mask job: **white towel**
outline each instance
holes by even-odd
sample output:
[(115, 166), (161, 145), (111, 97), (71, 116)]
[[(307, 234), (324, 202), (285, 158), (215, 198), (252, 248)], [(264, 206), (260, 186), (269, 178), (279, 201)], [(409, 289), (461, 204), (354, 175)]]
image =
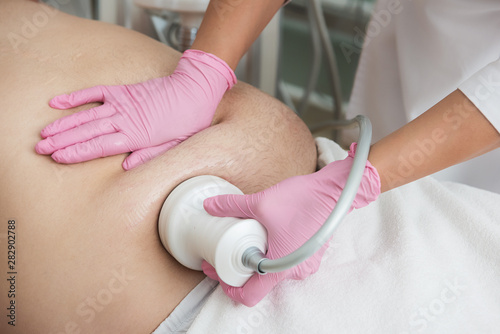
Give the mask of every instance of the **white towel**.
[[(231, 301), (218, 286), (187, 333), (364, 333), (402, 334), (410, 333), (500, 333), (500, 195), (458, 184), (439, 182), (431, 178), (426, 178), (381, 195), (377, 201), (348, 215), (338, 228), (324, 257), (319, 271), (304, 281), (284, 281), (254, 308), (248, 308)], [(328, 163), (335, 157), (346, 156), (333, 141), (318, 140), (319, 152), (322, 163)]]

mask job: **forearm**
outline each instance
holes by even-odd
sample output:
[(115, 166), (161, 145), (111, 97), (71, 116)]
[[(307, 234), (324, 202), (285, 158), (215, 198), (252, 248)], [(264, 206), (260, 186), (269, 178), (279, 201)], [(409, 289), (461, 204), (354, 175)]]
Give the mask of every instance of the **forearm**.
[(215, 55), (222, 59), (234, 70), (241, 58), (283, 4), (285, 0), (211, 0), (192, 48), (204, 51)]
[(373, 145), (368, 159), (377, 169), (380, 175), (382, 192), (395, 188), (483, 154), (496, 148), (500, 147), (500, 134), (462, 92), (456, 90), (426, 112), (416, 119)]

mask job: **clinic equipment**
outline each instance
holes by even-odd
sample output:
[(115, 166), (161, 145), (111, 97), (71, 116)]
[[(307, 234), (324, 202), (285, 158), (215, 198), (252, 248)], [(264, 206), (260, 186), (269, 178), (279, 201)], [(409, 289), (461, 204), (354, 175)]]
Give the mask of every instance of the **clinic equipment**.
[[(260, 41), (256, 41), (247, 53), (236, 71), (239, 78), (257, 87), (271, 95), (275, 95), (293, 110), (302, 118), (304, 118), (319, 77), (323, 55), (324, 53), (331, 86), (331, 95), (333, 100), (332, 117), (334, 121), (345, 120), (345, 113), (343, 109), (340, 78), (336, 57), (331, 41), (323, 10), (323, 4), (321, 0), (308, 0), (302, 2), (307, 12), (312, 44), (312, 58), (308, 81), (298, 102), (294, 103), (277, 69), (272, 69), (279, 66), (279, 49), (276, 53), (275, 61), (273, 54), (269, 49), (280, 45), (280, 34), (277, 28), (263, 31)], [(210, 0), (133, 0), (135, 5), (145, 10), (152, 22), (159, 40), (164, 43), (173, 47), (182, 52), (189, 48), (194, 40)], [(332, 128), (331, 139), (340, 143), (340, 132)], [(311, 128), (314, 135), (315, 124)]]
[(343, 191), (334, 209), (320, 229), (298, 249), (285, 257), (273, 260), (265, 258), (267, 233), (264, 227), (255, 220), (226, 217), (213, 217), (203, 209), (204, 198), (222, 194), (243, 194), (240, 190), (226, 181), (214, 176), (201, 176), (190, 179), (177, 186), (166, 199), (159, 216), (159, 232), (162, 243), (172, 256), (186, 267), (200, 271), (203, 259), (214, 267), (221, 280), (232, 286), (242, 286), (256, 271), (260, 274), (279, 272), (294, 267), (314, 254), (330, 239), (334, 231), (349, 210), (358, 190), (368, 157), (372, 133), (371, 123), (368, 118), (358, 115), (354, 119), (336, 122), (339, 127), (348, 127), (357, 123), (361, 129), (352, 168)]
[[(145, 9), (149, 14), (156, 30), (158, 36), (163, 43), (170, 45), (182, 52), (188, 49), (194, 41), (197, 32), (209, 3), (209, 0), (134, 0), (135, 5)], [(178, 22), (171, 16), (172, 12), (177, 15)]]

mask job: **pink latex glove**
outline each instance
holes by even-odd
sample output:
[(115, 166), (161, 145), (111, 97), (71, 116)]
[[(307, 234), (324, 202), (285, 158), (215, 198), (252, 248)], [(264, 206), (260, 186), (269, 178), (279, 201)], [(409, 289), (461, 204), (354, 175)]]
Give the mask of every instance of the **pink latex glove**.
[(170, 76), (154, 79), (139, 84), (115, 86), (97, 86), (65, 95), (57, 96), (50, 101), (50, 106), (59, 109), (67, 109), (93, 102), (103, 102), (103, 105), (67, 116), (57, 120), (43, 129), (41, 134), (44, 139), (35, 146), (38, 154), (52, 154), (52, 158), (59, 163), (76, 163), (106, 156), (129, 152), (134, 152), (123, 161), (123, 168), (127, 170), (141, 164), (166, 151), (196, 133), (210, 126), (216, 109), (225, 92), (236, 83), (236, 78), (231, 68), (222, 60), (211, 54), (196, 50), (186, 50), (181, 58), (175, 70)]
[[(317, 172), (309, 175), (297, 176), (287, 179), (261, 192), (249, 195), (221, 195), (209, 198), (204, 201), (204, 209), (212, 215), (223, 217), (227, 216), (257, 219), (268, 231), (268, 249), (266, 257), (270, 259), (277, 259), (289, 254), (297, 249), (315, 233), (324, 223), (336, 204), (345, 184), (352, 165), (356, 146), (354, 142), (346, 159), (333, 162)], [(280, 273), (269, 273), (265, 275), (254, 274), (243, 287), (238, 288), (227, 285), (219, 279), (215, 270), (209, 263), (203, 261), (202, 268), (206, 275), (219, 281), (224, 291), (230, 298), (247, 306), (254, 306), (272, 290), (275, 285), (286, 279), (302, 280), (318, 270), (323, 255), (328, 246), (328, 242), (311, 257), (297, 266)], [(360, 208), (365, 206), (376, 199), (380, 193), (380, 180), (377, 170), (371, 164), (367, 162), (360, 186), (351, 208)]]

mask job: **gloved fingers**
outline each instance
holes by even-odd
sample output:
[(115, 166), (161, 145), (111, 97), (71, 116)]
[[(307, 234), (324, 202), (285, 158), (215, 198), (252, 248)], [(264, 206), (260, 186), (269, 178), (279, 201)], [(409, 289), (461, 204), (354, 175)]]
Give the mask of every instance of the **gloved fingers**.
[(325, 252), (329, 245), (329, 242), (328, 242), (319, 249), (315, 254), (305, 261), (297, 266), (296, 268), (292, 268), (290, 272), (289, 278), (295, 280), (302, 280), (317, 272), (319, 269), (321, 264), (321, 260)]
[(252, 218), (255, 219), (254, 215), (248, 203), (252, 203), (251, 196), (253, 195), (242, 195), (228, 194), (226, 195), (219, 195), (214, 197), (206, 198), (204, 201), (204, 209), (210, 214), (214, 216), (223, 217)]
[(220, 280), (214, 267), (207, 262), (203, 260), (202, 265), (203, 272), (211, 279), (218, 280), (226, 295), (232, 299), (249, 307), (251, 307), (255, 305), (267, 295), (281, 279), (279, 278), (278, 274), (271, 274), (263, 275), (255, 274), (247, 281), (243, 287), (234, 287), (227, 284)]
[(109, 119), (105, 118), (106, 119), (100, 119), (83, 124), (77, 128), (73, 128), (45, 139), (37, 143), (35, 148), (37, 153), (42, 154), (51, 154), (56, 151), (75, 144), (86, 142), (86, 141), (96, 137), (116, 132), (115, 128)]
[(177, 145), (182, 141), (179, 140), (173, 140), (166, 143), (160, 145), (142, 149), (133, 152), (126, 158), (122, 164), (123, 170), (129, 170), (138, 166), (156, 157), (169, 150)]
[(215, 268), (210, 264), (204, 260), (202, 262), (202, 269), (205, 274), (210, 278), (214, 280), (220, 280), (217, 273), (216, 272)]
[(221, 282), (220, 283), (226, 295), (232, 299), (249, 307), (253, 307), (267, 295), (283, 278), (281, 278), (280, 274), (272, 274), (260, 275), (256, 273), (247, 281), (243, 287), (233, 287)]
[(105, 118), (111, 116), (115, 113), (114, 108), (108, 105), (102, 105), (102, 106), (80, 111), (74, 114), (66, 116), (55, 121), (44, 128), (41, 132), (41, 136), (44, 138), (63, 132), (76, 127), (82, 124), (99, 119)]
[(52, 154), (52, 158), (59, 163), (77, 163), (122, 153), (130, 152), (130, 149), (127, 144), (127, 137), (121, 133), (114, 133), (106, 135), (100, 136), (65, 148), (57, 151)]
[(95, 86), (93, 87), (73, 92), (69, 94), (58, 95), (51, 100), (49, 104), (52, 108), (61, 109), (67, 109), (94, 102), (100, 102), (104, 101), (104, 93), (103, 86)]

